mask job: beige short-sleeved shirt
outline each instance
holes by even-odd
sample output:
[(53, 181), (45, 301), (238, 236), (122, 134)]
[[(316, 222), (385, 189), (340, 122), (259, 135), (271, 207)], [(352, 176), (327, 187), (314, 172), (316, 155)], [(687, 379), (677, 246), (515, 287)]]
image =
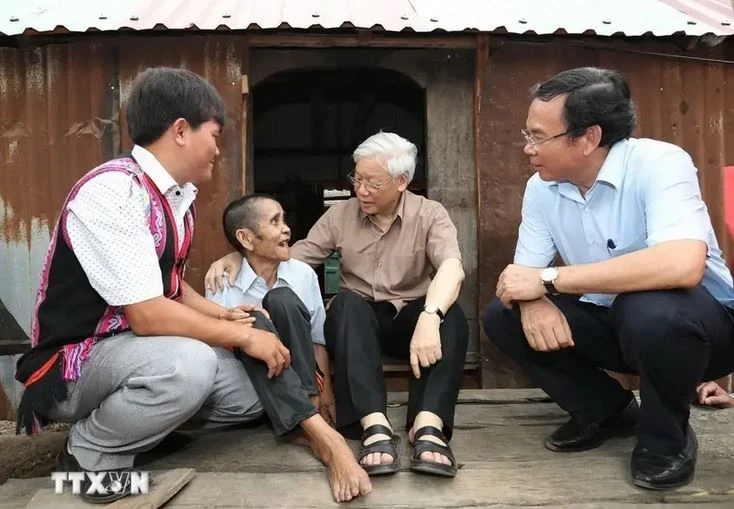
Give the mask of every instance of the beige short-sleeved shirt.
[(451, 258), (461, 259), (456, 229), (444, 207), (440, 203), (405, 191), (399, 202), (396, 218), (385, 233), (370, 218), (361, 211), (356, 198), (334, 205), (327, 210), (312, 228), (306, 238), (295, 243), (290, 255), (313, 266), (321, 265), (335, 250), (341, 254), (341, 288), (353, 291), (367, 299), (375, 301), (391, 301), (399, 311), (406, 301), (425, 296), (432, 277), (442, 262)]

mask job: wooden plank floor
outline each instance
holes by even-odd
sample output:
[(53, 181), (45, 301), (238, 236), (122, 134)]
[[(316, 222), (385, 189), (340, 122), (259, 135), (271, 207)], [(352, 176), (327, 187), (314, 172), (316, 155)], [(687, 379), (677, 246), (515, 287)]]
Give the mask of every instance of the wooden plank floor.
[[(403, 470), (393, 477), (373, 479), (373, 493), (349, 506), (383, 508), (565, 507), (578, 509), (642, 507), (646, 509), (678, 507), (711, 509), (734, 507), (734, 410), (695, 409), (692, 422), (699, 439), (698, 469), (694, 483), (672, 492), (651, 492), (633, 487), (629, 477), (629, 458), (635, 439), (615, 439), (592, 451), (570, 454), (553, 453), (543, 448), (541, 439), (566, 420), (565, 414), (539, 391), (501, 391), (463, 391), (457, 409), (455, 437), (452, 444), (461, 468), (456, 479), (451, 480), (415, 475), (407, 469), (409, 448), (403, 432)], [(337, 506), (331, 500), (324, 469), (304, 446), (278, 442), (265, 426), (253, 429), (204, 434), (186, 451), (142, 461), (140, 467), (153, 471), (193, 466), (197, 471), (196, 477), (164, 507), (173, 509), (206, 507), (227, 508), (295, 507), (314, 508)], [(28, 507), (79, 507), (79, 500), (53, 494), (49, 486), (37, 492)], [(389, 415), (396, 427), (405, 421), (405, 394), (393, 394)]]

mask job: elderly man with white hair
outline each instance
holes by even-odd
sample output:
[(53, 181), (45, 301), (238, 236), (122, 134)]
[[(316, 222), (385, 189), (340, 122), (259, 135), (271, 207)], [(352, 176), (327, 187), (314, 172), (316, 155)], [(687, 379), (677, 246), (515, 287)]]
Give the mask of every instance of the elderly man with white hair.
[[(326, 346), (333, 363), (334, 381), (327, 383), (321, 398), (322, 413), (327, 417), (335, 416), (336, 426), (347, 436), (361, 434), (360, 463), (370, 475), (393, 474), (399, 469), (397, 438), (386, 415), (386, 389), (380, 354), (409, 359), (415, 378), (411, 380), (406, 429), (413, 449), (410, 465), (417, 472), (454, 477), (457, 471), (456, 462), (448, 443), (452, 435), (455, 405), (460, 387), (468, 339), (468, 325), (463, 311), (456, 302), (464, 277), (456, 229), (444, 207), (440, 203), (414, 194), (407, 190), (415, 171), (417, 150), (414, 144), (394, 133), (380, 132), (365, 140), (354, 152), (355, 170), (348, 177), (354, 188), (355, 197), (330, 207), (311, 229), (307, 237), (293, 245), (290, 255), (313, 266), (321, 265), (335, 250), (341, 257), (341, 291), (329, 302), (325, 326)], [(206, 275), (206, 286), (214, 288), (233, 282), (240, 269), (242, 258), (234, 252), (214, 263)]]

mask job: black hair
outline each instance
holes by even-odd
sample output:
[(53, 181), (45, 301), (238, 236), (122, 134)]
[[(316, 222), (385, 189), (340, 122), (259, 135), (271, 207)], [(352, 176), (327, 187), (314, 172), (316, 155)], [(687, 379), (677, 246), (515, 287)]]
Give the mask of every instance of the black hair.
[(564, 71), (531, 88), (531, 98), (547, 102), (561, 95), (567, 95), (563, 111), (563, 115), (568, 134), (573, 137), (580, 137), (587, 128), (596, 125), (601, 127), (602, 134), (599, 146), (610, 147), (617, 142), (630, 137), (636, 125), (635, 110), (627, 80), (623, 74), (615, 70), (589, 67), (584, 67)]
[(256, 233), (259, 231), (259, 211), (257, 205), (259, 201), (267, 199), (278, 202), (273, 196), (266, 194), (257, 193), (243, 196), (234, 200), (228, 204), (223, 213), (222, 219), (223, 229), (226, 237), (231, 246), (239, 252), (245, 254), (244, 249), (236, 237), (237, 230), (243, 228), (247, 228)]
[(223, 127), (226, 120), (226, 106), (223, 99), (214, 87), (202, 77), (188, 70), (165, 67), (148, 68), (138, 75), (134, 81), (127, 103), (126, 112), (128, 131), (133, 142), (138, 145), (146, 146), (158, 140), (169, 127), (179, 118), (184, 118), (195, 131), (204, 123), (213, 120)]

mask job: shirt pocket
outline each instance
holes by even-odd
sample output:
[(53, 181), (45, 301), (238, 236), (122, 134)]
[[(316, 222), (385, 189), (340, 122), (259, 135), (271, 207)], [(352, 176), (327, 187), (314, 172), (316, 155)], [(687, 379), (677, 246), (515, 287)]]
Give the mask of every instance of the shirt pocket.
[(631, 241), (626, 241), (621, 245), (617, 245), (613, 248), (608, 245), (608, 250), (611, 257), (617, 257), (644, 249), (648, 247), (646, 241), (648, 235), (644, 231)]

